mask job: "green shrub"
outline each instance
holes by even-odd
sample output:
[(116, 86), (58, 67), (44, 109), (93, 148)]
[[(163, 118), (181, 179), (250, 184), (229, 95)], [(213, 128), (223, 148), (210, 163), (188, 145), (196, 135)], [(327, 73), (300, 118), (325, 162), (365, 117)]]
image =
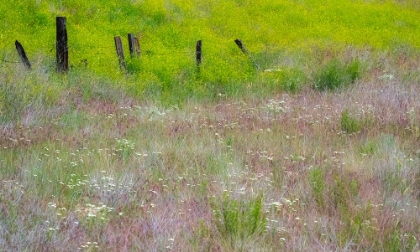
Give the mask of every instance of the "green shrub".
[(342, 63), (337, 59), (333, 59), (326, 64), (322, 66), (319, 70), (315, 72), (314, 77), (314, 89), (322, 91), (329, 90), (335, 90), (341, 88), (346, 87), (355, 82), (355, 80), (361, 75), (360, 63), (357, 59), (347, 64)]

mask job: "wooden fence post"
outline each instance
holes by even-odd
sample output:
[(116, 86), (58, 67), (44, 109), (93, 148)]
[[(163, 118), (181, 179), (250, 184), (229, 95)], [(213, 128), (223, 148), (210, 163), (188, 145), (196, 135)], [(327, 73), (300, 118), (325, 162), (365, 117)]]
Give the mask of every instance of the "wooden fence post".
[(244, 46), (241, 40), (239, 39), (235, 39), (234, 41), (236, 44), (247, 57), (248, 55), (248, 57), (250, 61), (254, 67), (255, 68), (258, 70), (260, 70), (260, 66), (258, 65), (254, 62), (249, 54), (249, 53)]
[(196, 61), (197, 67), (201, 67), (200, 66), (202, 62), (202, 40), (198, 40), (196, 43)]
[(56, 54), (57, 68), (57, 72), (64, 72), (64, 73), (68, 72), (68, 40), (66, 26), (66, 18), (64, 17), (56, 17)]
[(31, 69), (31, 65), (27, 57), (23, 47), (19, 42), (19, 41), (16, 40), (15, 43), (16, 48), (19, 55), (23, 63), (27, 69)]
[(114, 39), (115, 44), (118, 57), (120, 66), (121, 69), (125, 70), (127, 69), (126, 66), (124, 55), (123, 48), (122, 44), (121, 39), (119, 36), (115, 36)]
[(129, 34), (128, 35), (129, 48), (131, 56), (132, 57), (137, 57), (141, 55), (141, 53), (139, 41), (137, 37), (136, 37), (131, 33)]
[(241, 50), (244, 54), (248, 55), (248, 52), (243, 45), (241, 40), (239, 39), (235, 39), (235, 41), (234, 41), (236, 44)]

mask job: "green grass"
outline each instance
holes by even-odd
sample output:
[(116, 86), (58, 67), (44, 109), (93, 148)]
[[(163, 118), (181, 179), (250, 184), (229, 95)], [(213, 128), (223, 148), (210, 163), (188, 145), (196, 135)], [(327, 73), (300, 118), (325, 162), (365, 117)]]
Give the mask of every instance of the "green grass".
[(265, 218), (263, 213), (262, 196), (257, 197), (256, 199), (252, 199), (248, 202), (241, 200), (232, 199), (225, 193), (221, 199), (216, 199), (214, 210), (216, 216), (214, 216), (217, 229), (220, 233), (220, 237), (227, 240), (233, 250), (243, 250), (242, 246), (244, 240), (255, 234), (259, 235), (264, 231), (265, 225)]
[(347, 110), (346, 110), (342, 112), (341, 117), (341, 126), (343, 131), (347, 133), (354, 133), (358, 132), (361, 128), (361, 123), (355, 118), (351, 116)]
[(358, 77), (359, 79), (361, 70), (359, 61), (353, 61), (347, 64), (343, 64), (336, 59), (333, 59), (325, 65), (318, 69), (314, 77), (314, 83), (313, 85), (314, 89), (322, 91), (327, 90), (334, 90), (346, 87), (355, 82)]
[[(418, 251), (420, 247), (420, 169), (419, 139), (420, 61), (419, 10), (418, 1), (256, 1), (252, 0), (206, 1), (66, 1), (5, 2), (0, 4), (0, 176), (0, 251), (11, 251), (157, 251)], [(55, 73), (54, 22), (57, 15), (67, 16), (69, 34), (70, 71), (66, 74)], [(126, 36), (130, 31), (140, 37), (142, 53), (140, 58), (127, 58), (128, 72), (120, 71), (112, 37), (122, 35), (126, 51)], [(16, 38), (23, 44), (32, 63), (32, 71), (27, 71), (20, 63), (13, 44)], [(195, 41), (203, 39), (203, 62), (198, 71), (195, 60)], [(249, 53), (244, 55), (233, 41), (239, 37)]]
[[(320, 63), (310, 61), (317, 52), (335, 51), (339, 59), (348, 46), (362, 50), (382, 50), (393, 51), (403, 47), (420, 48), (420, 40), (418, 34), (420, 12), (413, 2), (375, 1), (345, 1), (338, 4), (334, 1), (261, 1), (225, 1), (221, 2), (207, 1), (188, 2), (180, 1), (109, 1), (105, 4), (98, 1), (80, 3), (76, 1), (37, 1), (29, 3), (21, 1), (0, 4), (0, 11), (5, 14), (0, 18), (0, 27), (4, 34), (0, 39), (0, 49), (5, 61), (19, 61), (12, 45), (16, 39), (23, 44), (31, 61), (39, 54), (43, 55), (42, 65), (50, 70), (54, 67), (55, 16), (66, 16), (69, 36), (69, 50), (71, 71), (85, 72), (89, 75), (105, 77), (126, 87), (132, 96), (156, 99), (168, 104), (180, 103), (192, 97), (199, 99), (215, 97), (219, 93), (231, 96), (257, 91), (270, 93), (272, 84), (280, 81), (281, 88), (295, 92), (315, 69), (307, 69)], [(113, 42), (113, 36), (122, 36), (129, 68), (130, 78), (120, 72)], [(127, 33), (133, 33), (139, 36), (143, 53), (141, 59), (130, 59), (127, 47)], [(195, 70), (195, 41), (203, 39), (203, 62), (199, 76)], [(241, 38), (249, 52), (249, 57), (243, 55), (233, 42), (235, 38)], [(284, 76), (268, 75), (263, 71), (271, 69), (294, 69)], [(267, 88), (248, 89), (243, 83), (251, 83), (262, 79)], [(289, 59), (296, 59), (296, 54), (300, 54), (302, 61), (294, 63)]]

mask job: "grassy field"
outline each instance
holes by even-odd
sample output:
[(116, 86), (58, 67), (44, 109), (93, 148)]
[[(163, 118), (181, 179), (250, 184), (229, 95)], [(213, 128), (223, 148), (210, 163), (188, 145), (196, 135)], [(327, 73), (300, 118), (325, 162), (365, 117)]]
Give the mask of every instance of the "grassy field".
[[(416, 1), (258, 1), (248, 0), (224, 1), (88, 1), (19, 1), (0, 4), (0, 185), (0, 251), (414, 251), (420, 251), (420, 4)], [(54, 69), (55, 39), (55, 19), (57, 15), (66, 16), (69, 30), (69, 50), (71, 69), (67, 75), (57, 74)], [(132, 31), (139, 36), (143, 55), (135, 59), (127, 58), (128, 73), (120, 71), (113, 43), (113, 36), (125, 36)], [(19, 61), (13, 45), (17, 38), (24, 46), (34, 68), (28, 72)], [(195, 41), (203, 39), (203, 63), (198, 72), (194, 61)], [(250, 54), (245, 56), (232, 41), (241, 38)]]

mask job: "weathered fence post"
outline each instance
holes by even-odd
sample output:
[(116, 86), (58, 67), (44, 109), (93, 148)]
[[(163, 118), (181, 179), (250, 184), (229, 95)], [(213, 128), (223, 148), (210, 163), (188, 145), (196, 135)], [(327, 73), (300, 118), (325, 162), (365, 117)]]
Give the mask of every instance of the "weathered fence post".
[(202, 60), (202, 40), (198, 40), (196, 43), (196, 63), (198, 68), (200, 67)]
[(57, 68), (57, 72), (64, 72), (64, 73), (68, 72), (68, 45), (67, 41), (68, 41), (66, 26), (66, 18), (64, 17), (56, 17), (56, 54)]
[(127, 69), (126, 66), (124, 55), (123, 48), (122, 44), (121, 39), (119, 36), (115, 36), (117, 37), (114, 37), (115, 44), (118, 57), (119, 61), (119, 62), (121, 69), (125, 70)]
[(132, 57), (137, 57), (141, 55), (141, 53), (139, 41), (137, 37), (136, 37), (131, 33), (129, 34), (128, 35), (129, 48), (131, 56)]
[(234, 41), (236, 44), (247, 57), (248, 55), (248, 57), (250, 61), (254, 67), (254, 69), (255, 67), (258, 71), (260, 68), (261, 67), (254, 62), (249, 54), (249, 53), (244, 46), (241, 40), (239, 39), (235, 39)]
[(241, 50), (244, 54), (248, 55), (248, 52), (243, 45), (241, 40), (239, 39), (235, 39), (235, 41), (234, 41), (236, 44)]
[(19, 42), (19, 41), (16, 40), (15, 43), (16, 48), (19, 55), (23, 63), (27, 69), (31, 69), (31, 65), (27, 57), (23, 47)]

